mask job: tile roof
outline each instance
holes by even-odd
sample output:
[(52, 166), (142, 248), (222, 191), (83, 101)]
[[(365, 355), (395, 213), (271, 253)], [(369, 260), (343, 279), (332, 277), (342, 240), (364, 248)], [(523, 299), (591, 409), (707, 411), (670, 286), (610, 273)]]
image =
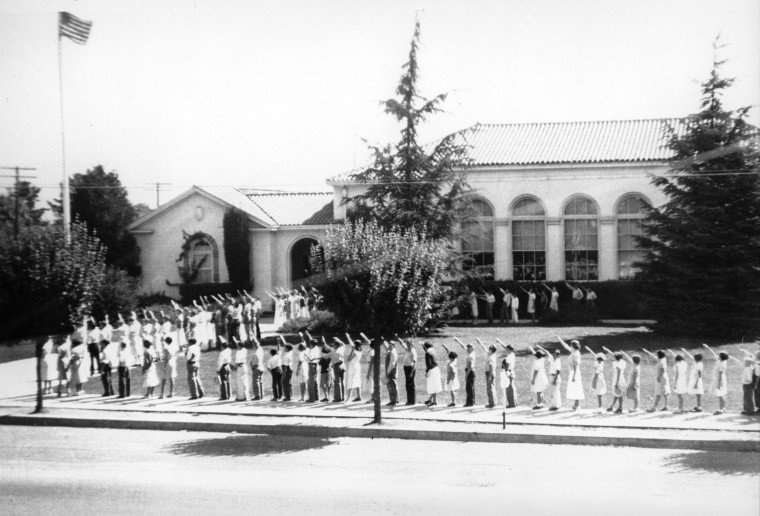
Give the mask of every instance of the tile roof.
[(292, 225), (316, 225), (329, 224), (333, 219), (333, 194), (329, 192), (318, 192), (316, 193), (253, 193), (245, 194), (252, 203), (265, 213), (268, 218), (273, 221), (273, 225), (285, 226)]
[[(468, 146), (472, 166), (539, 165), (663, 161), (670, 158), (671, 152), (665, 145), (667, 141), (667, 127), (673, 127), (679, 135), (685, 130), (682, 118), (608, 121), (564, 122), (498, 124), (476, 124), (455, 134), (457, 142)], [(357, 170), (335, 176), (328, 181), (345, 181)]]

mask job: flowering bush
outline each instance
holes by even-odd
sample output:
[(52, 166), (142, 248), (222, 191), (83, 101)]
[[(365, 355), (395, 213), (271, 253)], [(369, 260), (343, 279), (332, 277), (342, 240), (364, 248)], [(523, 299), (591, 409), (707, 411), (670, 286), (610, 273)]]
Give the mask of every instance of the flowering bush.
[(310, 279), (324, 296), (324, 305), (354, 330), (366, 329), (375, 333), (419, 333), (440, 325), (450, 316), (451, 307), (443, 281), (452, 264), (452, 252), (446, 241), (429, 239), (413, 230), (382, 230), (375, 221), (358, 221), (329, 227), (322, 244), (324, 254), (312, 252), (312, 267), (319, 275)]
[(21, 232), (18, 239), (4, 243), (0, 249), (0, 337), (37, 335), (68, 330), (74, 325), (80, 324), (83, 316), (90, 313), (94, 302), (106, 276), (105, 249), (96, 237), (88, 234), (86, 226), (78, 221), (71, 224), (71, 236), (67, 243), (61, 226), (38, 226), (28, 228)]

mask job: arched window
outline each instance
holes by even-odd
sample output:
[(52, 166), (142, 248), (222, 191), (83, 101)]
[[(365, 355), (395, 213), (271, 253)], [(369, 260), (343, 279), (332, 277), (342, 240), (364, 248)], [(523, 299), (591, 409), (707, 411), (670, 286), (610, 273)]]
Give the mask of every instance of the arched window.
[(218, 269), (216, 249), (212, 239), (204, 236), (195, 238), (190, 245), (190, 249), (187, 256), (187, 265), (199, 271), (193, 283), (211, 283), (219, 281), (215, 273)]
[(629, 279), (634, 277), (638, 271), (634, 264), (644, 259), (644, 253), (638, 248), (635, 236), (643, 234), (641, 223), (651, 205), (639, 194), (628, 194), (621, 198), (616, 207), (618, 254), (618, 279)]
[(290, 254), (291, 268), (291, 282), (296, 285), (313, 274), (313, 270), (310, 259), (312, 248), (316, 246), (318, 252), (323, 252), (322, 247), (316, 239), (310, 237), (306, 237), (297, 241), (292, 245)]
[(534, 281), (546, 279), (546, 233), (545, 212), (539, 200), (530, 196), (517, 200), (512, 209), (512, 243), (513, 265), (513, 279)]
[(565, 205), (564, 214), (565, 274), (565, 279), (573, 281), (598, 280), (598, 209), (596, 203), (590, 198), (583, 196), (575, 196)]
[(472, 203), (473, 218), (466, 222), (462, 223), (462, 230), (461, 249), (466, 258), (464, 265), (465, 269), (477, 268), (487, 274), (493, 275), (494, 255), (494, 215), (492, 207), (485, 200), (475, 199)]

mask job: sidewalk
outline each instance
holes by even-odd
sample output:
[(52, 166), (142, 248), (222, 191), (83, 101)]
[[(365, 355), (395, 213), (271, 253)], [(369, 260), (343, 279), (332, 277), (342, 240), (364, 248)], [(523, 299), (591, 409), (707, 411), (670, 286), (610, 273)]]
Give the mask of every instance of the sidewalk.
[(158, 399), (100, 397), (97, 393), (75, 397), (46, 396), (45, 404), (48, 414), (30, 415), (35, 405), (35, 384), (29, 377), (29, 371), (34, 371), (34, 359), (0, 364), (0, 423), (7, 424), (184, 430), (346, 437), (425, 439), (437, 440), (609, 445), (698, 449), (760, 451), (760, 417), (729, 414), (718, 416), (702, 413), (673, 414), (669, 413), (597, 414), (589, 410), (534, 411), (527, 407), (506, 410), (481, 407), (429, 408), (423, 405), (383, 407), (383, 426), (368, 426), (373, 416), (372, 405), (363, 403), (287, 403), (263, 401), (253, 402), (218, 401), (214, 398), (190, 401), (186, 398)]

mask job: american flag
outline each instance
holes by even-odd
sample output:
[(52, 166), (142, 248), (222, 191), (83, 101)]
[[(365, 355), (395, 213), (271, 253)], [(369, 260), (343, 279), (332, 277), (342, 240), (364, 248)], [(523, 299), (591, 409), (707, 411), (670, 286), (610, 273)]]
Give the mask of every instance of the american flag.
[(87, 42), (92, 24), (92, 22), (83, 20), (67, 12), (59, 12), (59, 37), (67, 37), (76, 43), (84, 45)]

